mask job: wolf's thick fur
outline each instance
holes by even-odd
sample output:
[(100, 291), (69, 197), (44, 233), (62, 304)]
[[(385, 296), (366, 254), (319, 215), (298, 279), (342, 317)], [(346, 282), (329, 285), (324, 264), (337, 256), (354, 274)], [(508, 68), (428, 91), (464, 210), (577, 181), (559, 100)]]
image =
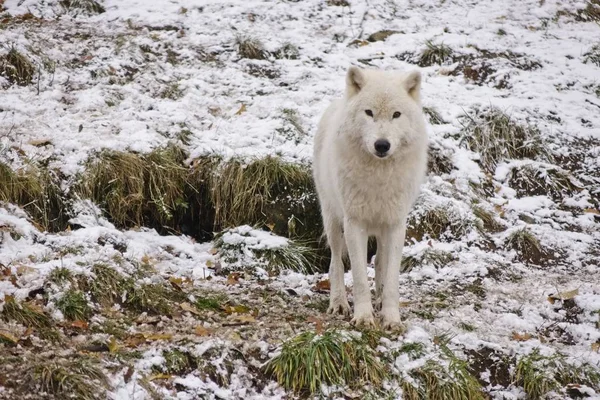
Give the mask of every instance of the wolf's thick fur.
[(420, 98), (421, 76), (419, 72), (406, 73), (360, 69), (352, 66), (347, 73), (345, 98), (336, 100), (326, 110), (320, 122), (314, 145), (314, 177), (320, 202), (325, 232), (331, 249), (330, 279), (331, 289), (329, 312), (349, 315), (350, 309), (345, 292), (343, 258), (347, 248), (353, 277), (354, 311), (353, 323), (365, 325), (375, 324), (366, 270), (368, 236), (375, 236), (377, 240), (376, 271), (376, 298), (381, 307), (382, 326), (388, 328), (400, 326), (399, 299), (399, 273), (406, 228), (406, 217), (418, 194), (426, 172), (428, 142)]

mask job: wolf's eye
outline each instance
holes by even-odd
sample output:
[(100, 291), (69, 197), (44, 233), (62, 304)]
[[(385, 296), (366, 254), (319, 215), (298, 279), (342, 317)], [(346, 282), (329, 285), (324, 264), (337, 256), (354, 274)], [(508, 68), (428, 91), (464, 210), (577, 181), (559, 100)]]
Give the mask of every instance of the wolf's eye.
[(372, 117), (373, 117), (373, 113), (372, 110), (365, 110), (366, 115)]
[(394, 119), (399, 118), (401, 115), (401, 113), (397, 111), (395, 113), (394, 111), (393, 118)]

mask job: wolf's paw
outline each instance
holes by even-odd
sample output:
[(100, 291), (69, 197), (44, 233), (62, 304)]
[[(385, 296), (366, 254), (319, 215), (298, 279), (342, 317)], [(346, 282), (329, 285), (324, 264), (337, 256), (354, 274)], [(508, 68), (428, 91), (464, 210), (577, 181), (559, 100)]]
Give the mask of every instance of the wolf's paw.
[(350, 315), (351, 311), (349, 304), (346, 298), (342, 298), (334, 299), (333, 298), (330, 300), (330, 304), (326, 312), (333, 315), (340, 314), (347, 318)]
[(381, 325), (382, 329), (389, 330), (405, 330), (400, 320), (400, 314), (398, 309), (383, 309), (381, 312)]
[(372, 311), (366, 312), (359, 312), (355, 311), (355, 313), (354, 317), (351, 321), (351, 324), (358, 327), (359, 326), (370, 328), (375, 328), (375, 321), (374, 316)]

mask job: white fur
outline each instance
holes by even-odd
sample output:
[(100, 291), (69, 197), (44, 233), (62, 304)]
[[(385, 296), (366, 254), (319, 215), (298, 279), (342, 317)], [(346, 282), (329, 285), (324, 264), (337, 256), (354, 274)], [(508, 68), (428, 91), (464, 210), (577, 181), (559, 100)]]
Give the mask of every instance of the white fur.
[[(406, 227), (406, 217), (418, 194), (426, 172), (428, 142), (420, 99), (420, 73), (416, 71), (409, 74), (374, 70), (362, 70), (352, 66), (347, 73), (345, 98), (333, 101), (323, 115), (315, 138), (313, 168), (315, 182), (320, 202), (324, 227), (332, 254), (330, 268), (331, 298), (328, 312), (349, 315), (350, 309), (345, 292), (343, 258), (347, 248), (353, 274), (354, 314), (353, 322), (357, 324), (374, 325), (373, 309), (366, 271), (368, 236), (375, 236), (377, 240), (376, 275), (376, 298), (381, 304), (382, 325), (387, 328), (400, 326), (399, 302), (399, 272)], [(375, 153), (374, 142), (380, 138), (390, 142), (390, 149), (383, 159)], [(395, 111), (402, 113), (399, 118), (392, 118)], [(373, 118), (367, 115), (364, 110), (372, 110)]]

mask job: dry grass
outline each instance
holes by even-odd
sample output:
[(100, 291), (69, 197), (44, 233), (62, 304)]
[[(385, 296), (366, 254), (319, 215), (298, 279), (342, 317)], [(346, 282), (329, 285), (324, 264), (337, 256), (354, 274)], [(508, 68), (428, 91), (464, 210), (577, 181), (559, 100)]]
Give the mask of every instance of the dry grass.
[(100, 154), (89, 162), (85, 173), (75, 191), (82, 198), (89, 198), (104, 208), (111, 219), (120, 227), (141, 226), (175, 226), (174, 215), (189, 207), (186, 198), (188, 192), (194, 190), (188, 180), (189, 170), (183, 165), (186, 155), (181, 149), (174, 146), (162, 147), (148, 154), (142, 155), (132, 153), (107, 151)]
[(439, 205), (431, 208), (421, 209), (416, 208), (409, 216), (407, 224), (407, 230), (406, 237), (420, 241), (427, 237), (438, 240), (443, 239), (458, 239), (468, 232), (472, 228), (473, 221), (467, 219), (462, 216), (449, 205)]
[(41, 361), (34, 365), (31, 371), (31, 378), (40, 388), (42, 392), (52, 393), (58, 399), (100, 400), (106, 397), (106, 389), (110, 386), (108, 378), (99, 366), (95, 360), (83, 358), (74, 358), (69, 360)]
[[(593, 64), (598, 67), (600, 67), (600, 44), (597, 44), (593, 46), (590, 50), (583, 54), (583, 62), (585, 63), (589, 63)], [(600, 16), (600, 10), (599, 12), (599, 18)]]
[(556, 201), (560, 200), (566, 196), (572, 196), (578, 191), (582, 189), (581, 185), (565, 170), (555, 166), (537, 163), (527, 163), (512, 168), (508, 178), (508, 182), (511, 188), (515, 189), (519, 197), (536, 196), (547, 195)]
[(446, 124), (447, 122), (443, 119), (441, 115), (435, 108), (429, 107), (423, 107), (423, 111), (426, 116), (428, 117), (429, 121), (432, 125), (437, 125)]
[(250, 37), (238, 36), (235, 41), (236, 48), (240, 57), (248, 59), (263, 60), (268, 58), (269, 54), (264, 48), (263, 44), (259, 40), (255, 38)]
[(362, 339), (337, 331), (327, 331), (320, 335), (313, 332), (306, 332), (299, 335), (284, 344), (280, 354), (269, 360), (265, 367), (266, 374), (275, 378), (283, 387), (296, 393), (310, 394), (315, 393), (320, 389), (322, 384), (329, 385), (345, 385), (357, 388), (367, 384), (377, 387), (387, 376), (387, 372), (373, 349), (366, 344)]
[(439, 269), (444, 267), (450, 263), (456, 261), (456, 257), (450, 252), (428, 248), (428, 249), (418, 255), (414, 255), (403, 257), (401, 267), (402, 272), (409, 272), (415, 268), (425, 265), (429, 265)]
[(448, 151), (444, 151), (440, 146), (435, 144), (436, 143), (431, 143), (428, 150), (428, 174), (432, 174), (438, 176), (451, 173), (454, 168), (454, 165), (451, 157)]
[(0, 76), (4, 76), (10, 83), (16, 84), (22, 86), (28, 85), (32, 83), (36, 69), (33, 63), (24, 55), (15, 48), (13, 46), (7, 54), (0, 56)]
[(266, 212), (270, 204), (277, 202), (279, 195), (290, 194), (295, 190), (300, 191), (312, 188), (312, 177), (308, 168), (304, 166), (292, 163), (287, 163), (276, 157), (268, 157), (261, 159), (257, 159), (246, 163), (239, 160), (233, 160), (223, 163), (209, 173), (208, 179), (211, 196), (211, 201), (215, 210), (215, 225), (225, 227), (231, 227), (258, 222), (273, 223), (268, 220), (272, 215)]
[(67, 209), (64, 194), (60, 188), (60, 177), (54, 172), (36, 163), (29, 163), (15, 172), (8, 166), (0, 162), (0, 201), (16, 204), (24, 208), (41, 229), (52, 231), (60, 231), (66, 228), (67, 218), (66, 213)]
[(507, 114), (495, 107), (482, 112), (477, 112), (473, 115), (466, 115), (461, 134), (462, 135), (461, 144), (480, 155), (480, 164), (486, 172), (494, 173), (499, 162), (511, 159), (541, 159), (551, 161), (551, 156), (547, 147), (542, 140), (539, 130), (533, 126), (519, 124)]
[(506, 229), (504, 225), (497, 220), (495, 213), (487, 209), (480, 205), (474, 204), (472, 208), (473, 213), (477, 219), (476, 224), (479, 229), (483, 231), (487, 231), (492, 233), (496, 233), (504, 231)]
[[(229, 229), (218, 234), (214, 243), (220, 257), (228, 266), (223, 268), (223, 272), (228, 273), (234, 270), (251, 270), (257, 266), (263, 268), (273, 274), (277, 274), (284, 270), (291, 270), (307, 274), (315, 272), (318, 265), (318, 257), (314, 248), (303, 244), (299, 242), (290, 241), (280, 246), (274, 246), (254, 245), (256, 239), (252, 237), (250, 233), (243, 229)], [(226, 235), (234, 235), (238, 238), (247, 238), (248, 241), (235, 241), (235, 243), (224, 240)], [(265, 236), (269, 233), (264, 232)]]
[(519, 259), (526, 262), (540, 265), (549, 259), (548, 251), (542, 247), (537, 237), (527, 228), (522, 228), (511, 233), (508, 237), (506, 241), (505, 247), (516, 251)]
[(93, 0), (61, 0), (60, 3), (66, 10), (76, 12), (81, 12), (87, 14), (97, 14), (104, 13), (106, 10), (102, 4), (97, 1)]

